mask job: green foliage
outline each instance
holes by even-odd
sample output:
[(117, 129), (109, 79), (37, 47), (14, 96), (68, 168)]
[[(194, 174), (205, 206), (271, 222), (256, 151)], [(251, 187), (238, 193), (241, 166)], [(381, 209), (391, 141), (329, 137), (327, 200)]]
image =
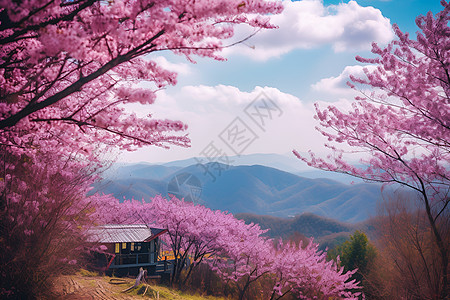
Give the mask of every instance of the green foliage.
[(371, 264), (374, 262), (376, 255), (376, 249), (369, 241), (365, 233), (357, 230), (350, 236), (350, 240), (344, 242), (328, 252), (328, 259), (332, 259), (336, 261), (339, 255), (340, 261), (340, 266), (343, 266), (346, 272), (350, 270), (359, 269), (353, 276), (352, 278), (362, 282), (365, 294), (370, 294), (369, 285), (366, 279), (369, 272)]

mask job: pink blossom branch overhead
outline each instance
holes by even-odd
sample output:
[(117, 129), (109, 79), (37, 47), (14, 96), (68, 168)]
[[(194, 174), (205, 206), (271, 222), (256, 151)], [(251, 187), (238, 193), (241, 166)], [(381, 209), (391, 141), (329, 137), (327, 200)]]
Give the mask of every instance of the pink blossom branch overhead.
[[(168, 51), (185, 56), (192, 61), (194, 55), (221, 60), (219, 53), (223, 47), (223, 41), (233, 35), (233, 25), (244, 23), (257, 28), (273, 28), (267, 16), (281, 12), (281, 3), (272, 1), (148, 1), (144, 0), (104, 2), (88, 0), (74, 1), (31, 1), (18, 3), (6, 0), (0, 2), (1, 21), (0, 26), (0, 131), (13, 131), (17, 125), (27, 131), (40, 131), (40, 127), (62, 126), (75, 134), (96, 136), (108, 143), (131, 149), (147, 144), (161, 146), (172, 144), (189, 146), (189, 139), (184, 135), (174, 135), (170, 133), (185, 131), (187, 126), (178, 121), (142, 119), (123, 109), (123, 104), (132, 103), (150, 104), (154, 102), (157, 90), (176, 83), (176, 73), (165, 70), (148, 57), (142, 59), (143, 55), (159, 51)], [(153, 88), (144, 89), (135, 87), (135, 82), (149, 82)], [(9, 137), (3, 139), (0, 143), (9, 144)]]

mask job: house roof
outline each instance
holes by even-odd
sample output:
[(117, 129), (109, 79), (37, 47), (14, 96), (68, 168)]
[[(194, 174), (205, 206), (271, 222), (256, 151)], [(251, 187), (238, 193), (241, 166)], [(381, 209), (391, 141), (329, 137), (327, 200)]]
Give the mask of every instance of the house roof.
[(168, 230), (155, 228), (151, 228), (144, 224), (134, 224), (130, 225), (116, 224), (111, 224), (94, 227), (88, 231), (88, 242), (108, 243), (129, 242), (145, 242), (149, 241), (166, 232)]

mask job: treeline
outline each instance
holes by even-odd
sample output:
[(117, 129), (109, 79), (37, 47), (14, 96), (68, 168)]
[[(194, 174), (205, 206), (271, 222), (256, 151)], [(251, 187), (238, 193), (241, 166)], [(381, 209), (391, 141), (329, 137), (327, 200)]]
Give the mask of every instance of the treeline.
[(347, 239), (351, 233), (359, 229), (364, 231), (367, 227), (366, 223), (360, 223), (356, 224), (346, 223), (310, 213), (304, 213), (291, 218), (285, 218), (263, 215), (259, 215), (246, 213), (236, 214), (236, 218), (244, 220), (247, 223), (256, 223), (260, 225), (262, 229), (267, 229), (266, 235), (272, 238), (281, 238), (285, 240), (297, 241), (301, 240), (305, 241), (313, 237), (316, 242), (319, 243), (319, 249), (322, 250), (333, 248)]
[[(433, 230), (428, 221), (425, 211), (411, 208), (410, 199), (400, 198), (385, 202), (380, 214), (367, 222), (367, 234), (361, 231), (355, 231), (348, 240), (329, 251), (328, 258), (338, 262), (346, 270), (358, 269), (351, 277), (361, 283), (366, 299), (441, 299), (441, 291), (446, 288), (444, 274), (440, 272), (442, 265), (438, 247), (434, 241)], [(448, 215), (439, 222), (439, 229), (446, 238), (445, 243), (450, 246), (449, 234), (450, 230)]]

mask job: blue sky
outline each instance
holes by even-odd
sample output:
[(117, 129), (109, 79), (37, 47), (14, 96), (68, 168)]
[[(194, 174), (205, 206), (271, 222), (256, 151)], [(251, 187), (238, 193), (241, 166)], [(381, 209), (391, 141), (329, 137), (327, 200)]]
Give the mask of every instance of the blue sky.
[[(285, 9), (283, 13), (274, 17), (271, 22), (279, 25), (279, 29), (261, 32), (245, 43), (227, 49), (222, 53), (227, 59), (226, 63), (197, 57), (197, 64), (191, 64), (181, 57), (165, 53), (154, 54), (149, 57), (168, 69), (178, 72), (178, 84), (159, 92), (157, 102), (149, 107), (134, 107), (143, 115), (150, 113), (156, 118), (166, 118), (180, 120), (188, 124), (192, 147), (188, 149), (173, 147), (169, 150), (149, 147), (130, 153), (124, 153), (119, 159), (125, 162), (145, 161), (152, 163), (180, 160), (208, 153), (213, 149), (224, 155), (263, 153), (289, 154), (294, 149), (303, 152), (310, 150), (325, 154), (323, 146), (324, 140), (314, 129), (317, 124), (313, 118), (314, 112), (313, 103), (319, 101), (324, 105), (332, 103), (343, 108), (348, 107), (356, 93), (344, 86), (349, 74), (361, 74), (362, 67), (353, 59), (357, 55), (369, 57), (372, 40), (384, 45), (394, 37), (390, 26), (396, 22), (402, 30), (414, 34), (418, 29), (415, 24), (415, 17), (430, 11), (435, 13), (441, 10), (440, 0), (362, 0), (356, 1), (314, 0), (284, 1)], [(258, 104), (267, 103), (273, 106), (261, 124), (248, 112)], [(240, 137), (242, 141), (227, 140), (226, 133), (239, 128), (249, 134)], [(249, 27), (237, 27), (234, 40), (247, 36), (251, 31)], [(225, 41), (225, 45), (233, 41)]]

